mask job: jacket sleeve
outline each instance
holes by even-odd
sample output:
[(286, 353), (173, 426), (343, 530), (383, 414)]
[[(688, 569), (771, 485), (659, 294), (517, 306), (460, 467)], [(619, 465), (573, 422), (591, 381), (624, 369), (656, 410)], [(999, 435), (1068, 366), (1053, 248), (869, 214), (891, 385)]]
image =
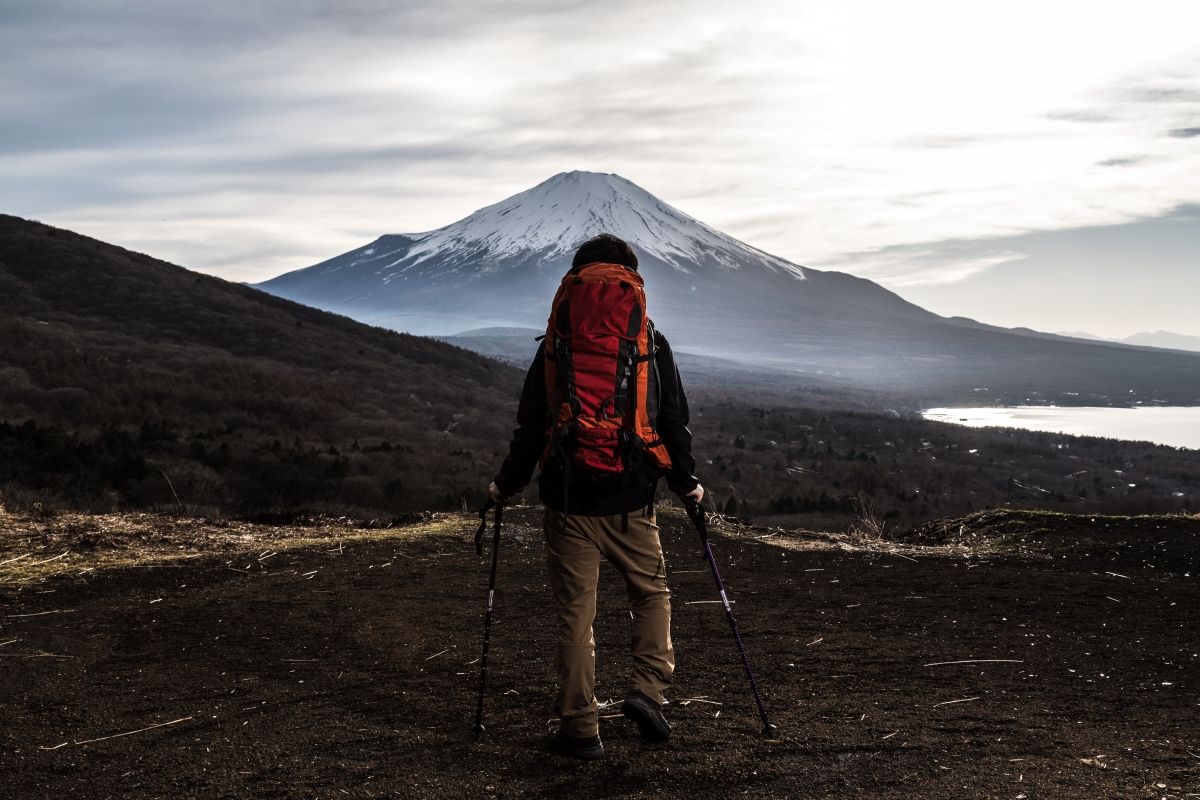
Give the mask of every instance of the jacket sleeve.
[(659, 374), (660, 396), (660, 405), (657, 418), (657, 429), (671, 459), (672, 465), (666, 476), (668, 488), (674, 493), (683, 495), (695, 489), (700, 482), (694, 474), (696, 463), (692, 453), (692, 434), (687, 426), (689, 422), (689, 409), (680, 376), (669, 343), (663, 335), (656, 331), (656, 362)]
[(546, 421), (547, 411), (545, 385), (544, 342), (539, 346), (525, 379), (518, 408), (517, 419), (518, 426), (513, 432), (508, 454), (494, 480), (501, 493), (507, 498), (520, 492), (529, 482), (545, 447), (547, 439)]

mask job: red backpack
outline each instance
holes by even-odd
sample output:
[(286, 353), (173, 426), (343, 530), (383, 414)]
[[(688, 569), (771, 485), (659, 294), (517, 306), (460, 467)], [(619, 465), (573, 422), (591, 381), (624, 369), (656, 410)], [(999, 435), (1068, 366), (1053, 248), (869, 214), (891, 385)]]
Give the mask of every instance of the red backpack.
[(555, 453), (562, 458), (565, 483), (569, 483), (571, 471), (626, 476), (641, 460), (663, 472), (670, 468), (671, 460), (655, 429), (658, 396), (653, 327), (647, 313), (643, 279), (637, 272), (617, 264), (595, 262), (567, 273), (556, 293), (548, 321), (544, 344), (549, 440), (542, 458), (543, 465)]

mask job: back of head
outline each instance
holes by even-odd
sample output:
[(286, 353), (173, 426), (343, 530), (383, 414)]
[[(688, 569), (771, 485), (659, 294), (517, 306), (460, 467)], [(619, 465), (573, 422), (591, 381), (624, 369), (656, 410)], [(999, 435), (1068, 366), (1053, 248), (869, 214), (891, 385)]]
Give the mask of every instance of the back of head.
[(637, 272), (638, 260), (632, 248), (628, 243), (616, 236), (608, 233), (602, 233), (584, 242), (577, 251), (572, 262), (572, 271), (591, 263), (602, 262), (622, 265)]

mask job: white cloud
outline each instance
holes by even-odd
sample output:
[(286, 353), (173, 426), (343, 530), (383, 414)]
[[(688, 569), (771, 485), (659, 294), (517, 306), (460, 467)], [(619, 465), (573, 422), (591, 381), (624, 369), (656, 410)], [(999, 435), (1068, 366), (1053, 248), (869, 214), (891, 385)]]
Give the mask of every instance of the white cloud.
[(239, 280), (260, 279), (329, 257), (383, 233), (436, 228), (565, 169), (617, 171), (691, 214), (762, 249), (813, 266), (837, 266), (899, 286), (961, 280), (1002, 263), (1014, 254), (964, 254), (960, 260), (937, 260), (935, 244), (1138, 219), (1200, 200), (1200, 140), (1177, 133), (1200, 125), (1200, 7), (1191, 2), (1104, 3), (814, 2), (707, 2), (608, 5), (511, 3), (337, 4), (335, 13), (316, 3), (208, 4), (191, 10), (66, 4), (25, 11), (0, 33), (3, 60), (0, 86), (9, 102), (0, 114), (0, 203), (6, 211), (33, 216)]
[(837, 269), (865, 276), (897, 289), (913, 286), (950, 284), (960, 282), (998, 266), (1025, 258), (1025, 253), (1005, 250), (966, 254), (945, 249), (916, 247), (850, 256), (835, 265)]

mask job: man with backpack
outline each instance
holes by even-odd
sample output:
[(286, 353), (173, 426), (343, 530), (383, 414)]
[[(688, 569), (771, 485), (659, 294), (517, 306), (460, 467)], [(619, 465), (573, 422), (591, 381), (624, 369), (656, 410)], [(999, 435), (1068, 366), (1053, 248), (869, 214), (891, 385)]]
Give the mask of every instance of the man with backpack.
[(694, 472), (687, 402), (669, 344), (648, 319), (643, 283), (632, 247), (614, 235), (603, 233), (582, 244), (556, 294), (544, 338), (525, 379), (510, 451), (488, 491), (496, 502), (522, 491), (540, 462), (539, 495), (545, 508), (544, 526), (550, 583), (557, 611), (558, 731), (550, 743), (556, 752), (585, 760), (601, 759), (604, 751), (598, 732), (593, 627), (601, 555), (614, 565), (625, 580), (633, 620), (632, 653), (635, 670), (621, 712), (637, 724), (645, 741), (666, 741), (672, 729), (660, 711), (674, 670), (668, 586), (653, 504), (659, 478), (665, 478), (670, 491), (699, 502), (704, 493)]

